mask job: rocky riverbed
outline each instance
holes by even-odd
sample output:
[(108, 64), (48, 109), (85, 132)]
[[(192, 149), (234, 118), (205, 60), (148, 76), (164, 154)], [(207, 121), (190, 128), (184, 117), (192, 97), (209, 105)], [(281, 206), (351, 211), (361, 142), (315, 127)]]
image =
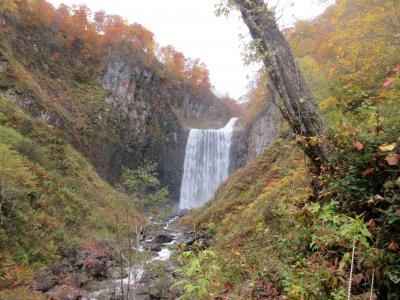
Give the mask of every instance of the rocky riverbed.
[(194, 232), (177, 229), (170, 226), (179, 216), (175, 216), (165, 221), (157, 221), (150, 218), (138, 246), (134, 248), (135, 256), (135, 262), (131, 267), (120, 268), (121, 264), (111, 244), (105, 241), (97, 241), (94, 246), (88, 249), (75, 248), (62, 253), (63, 258), (57, 262), (46, 272), (36, 276), (36, 289), (44, 293), (49, 299), (84, 300), (108, 300), (131, 299), (140, 300), (163, 299), (174, 299), (180, 291), (172, 291), (171, 286), (177, 281), (176, 266), (177, 249), (188, 249), (195, 243), (208, 247), (210, 243), (211, 235), (205, 231)]

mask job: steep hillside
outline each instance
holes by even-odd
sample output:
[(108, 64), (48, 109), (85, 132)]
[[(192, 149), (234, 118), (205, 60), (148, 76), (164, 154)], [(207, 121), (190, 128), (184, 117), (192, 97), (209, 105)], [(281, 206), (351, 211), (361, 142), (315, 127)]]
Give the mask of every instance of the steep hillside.
[[(356, 241), (356, 262), (352, 287), (353, 299), (364, 299), (369, 296), (372, 276), (375, 276), (374, 295), (378, 295), (380, 299), (397, 299), (396, 277), (397, 267), (392, 263), (397, 260), (396, 249), (385, 249), (388, 245), (379, 234), (387, 235), (385, 221), (379, 218), (382, 228), (377, 227), (377, 220), (366, 222), (362, 215), (350, 214), (339, 209), (341, 198), (332, 195), (338, 184), (344, 184), (350, 177), (339, 183), (340, 179), (327, 178), (326, 184), (330, 186), (322, 203), (315, 202), (316, 198), (313, 189), (314, 176), (309, 173), (305, 157), (287, 137), (286, 133), (284, 138), (280, 137), (274, 145), (263, 154), (240, 169), (224, 183), (220, 187), (212, 201), (202, 209), (197, 210), (180, 220), (180, 226), (191, 228), (196, 232), (205, 229), (213, 234), (212, 245), (207, 251), (202, 244), (194, 245), (195, 252), (184, 252), (180, 257), (182, 281), (178, 284), (186, 291), (185, 296), (203, 299), (226, 298), (233, 299), (346, 299), (352, 244)], [(380, 205), (387, 207), (386, 201), (393, 201), (388, 194)], [(398, 180), (392, 191), (396, 195), (399, 189)], [(359, 155), (354, 150), (348, 157)]]
[[(0, 289), (23, 286), (32, 280), (32, 270), (37, 270), (56, 259), (62, 249), (68, 249), (75, 246), (88, 244), (112, 234), (115, 228), (115, 200), (119, 197), (125, 197), (113, 189), (99, 177), (89, 162), (70, 146), (59, 131), (41, 121), (33, 119), (15, 106), (4, 94), (0, 92), (0, 172), (1, 180), (0, 219), (1, 226), (0, 233), (0, 283)], [(142, 220), (138, 213), (137, 220)]]

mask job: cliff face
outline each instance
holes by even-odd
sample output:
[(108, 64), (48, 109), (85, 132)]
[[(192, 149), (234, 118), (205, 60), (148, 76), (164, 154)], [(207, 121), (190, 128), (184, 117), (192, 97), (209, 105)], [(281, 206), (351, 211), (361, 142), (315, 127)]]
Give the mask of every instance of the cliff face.
[(263, 114), (254, 122), (252, 126), (249, 134), (248, 145), (248, 160), (252, 160), (261, 154), (270, 146), (274, 143), (280, 122), (278, 114), (278, 110), (275, 105), (271, 104), (267, 108)]
[(224, 126), (234, 115), (227, 109), (221, 104), (221, 100), (214, 96), (215, 97), (214, 101), (205, 102), (200, 98), (193, 95), (189, 93), (185, 93), (182, 104), (181, 111), (181, 115), (183, 123), (188, 123), (188, 127), (215, 128), (220, 128)]
[(275, 141), (278, 129), (281, 123), (281, 118), (277, 107), (271, 103), (270, 103), (262, 114), (248, 127), (241, 126), (241, 123), (239, 123), (233, 135), (233, 139), (231, 149), (231, 158), (230, 173), (233, 173), (237, 169), (244, 166), (248, 162), (255, 159), (272, 145)]
[(101, 175), (110, 180), (118, 177), (121, 164), (132, 168), (144, 161), (153, 161), (158, 163), (161, 182), (170, 187), (172, 198), (177, 199), (182, 176), (185, 149), (188, 133), (179, 123), (170, 106), (173, 96), (179, 97), (180, 95), (172, 94), (163, 88), (162, 79), (150, 71), (141, 69), (135, 62), (127, 58), (116, 57), (110, 59), (104, 75), (100, 79), (102, 87), (109, 92), (104, 101), (111, 106), (110, 113), (113, 120), (109, 120), (109, 126), (114, 126), (119, 140), (114, 146), (109, 153), (104, 153), (106, 160), (101, 163), (102, 157), (97, 157), (95, 165), (99, 166), (98, 169)]
[[(183, 91), (176, 88), (169, 79), (157, 73), (157, 63), (146, 65), (141, 57), (124, 51), (114, 51), (99, 67), (100, 71), (85, 73), (76, 66), (83, 64), (78, 60), (69, 58), (63, 47), (57, 32), (42, 32), (25, 27), (13, 19), (5, 18), (6, 26), (0, 34), (3, 40), (0, 46), (0, 89), (7, 98), (31, 116), (43, 120), (60, 130), (72, 145), (90, 160), (101, 177), (113, 183), (118, 181), (122, 166), (133, 168), (146, 161), (157, 163), (160, 182), (169, 187), (171, 199), (178, 200), (183, 169), (183, 163), (188, 132), (180, 123), (173, 109), (177, 102), (182, 102), (185, 95)], [(58, 60), (53, 60), (54, 52), (66, 54)]]

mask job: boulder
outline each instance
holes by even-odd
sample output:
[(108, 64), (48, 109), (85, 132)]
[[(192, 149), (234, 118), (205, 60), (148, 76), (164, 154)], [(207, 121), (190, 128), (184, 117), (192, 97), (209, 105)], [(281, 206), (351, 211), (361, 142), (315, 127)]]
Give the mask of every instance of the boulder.
[(84, 291), (74, 287), (66, 285), (58, 285), (60, 286), (56, 286), (46, 293), (46, 295), (47, 299), (52, 300), (88, 300), (90, 299), (88, 294)]
[(184, 232), (180, 238), (179, 238), (178, 242), (184, 244), (184, 245), (189, 247), (193, 245), (195, 243), (202, 247), (206, 248), (210, 246), (211, 242), (212, 234), (204, 230), (199, 230), (198, 232), (188, 231), (189, 232)]
[(162, 245), (157, 243), (151, 242), (150, 242), (143, 246), (145, 247), (142, 247), (146, 250), (154, 251), (156, 252), (160, 252), (162, 249)]
[(40, 275), (36, 276), (35, 280), (36, 282), (35, 289), (44, 293), (48, 291), (59, 283), (59, 280), (55, 275), (51, 274), (49, 275)]
[(117, 279), (115, 280), (127, 278), (129, 274), (128, 273), (125, 269), (121, 270), (121, 268), (115, 267), (109, 269), (107, 277), (110, 279)]
[(64, 284), (78, 288), (82, 287), (84, 284), (88, 282), (88, 278), (79, 274), (71, 274), (67, 276), (62, 280), (63, 284)]
[(179, 238), (178, 242), (181, 243), (182, 243), (187, 246), (190, 246), (195, 242), (196, 238), (194, 233), (192, 232), (186, 232)]
[(164, 244), (164, 243), (168, 243), (172, 242), (173, 238), (174, 237), (170, 234), (166, 232), (160, 232), (153, 237), (152, 241), (155, 243)]
[(155, 261), (147, 264), (144, 268), (143, 274), (139, 281), (139, 283), (136, 290), (137, 298), (145, 300), (152, 299), (175, 299), (174, 292), (171, 291), (171, 287), (175, 282), (175, 280), (169, 271), (173, 266), (169, 266), (168, 262), (159, 261)]
[(84, 265), (84, 269), (88, 275), (89, 275), (97, 279), (106, 278), (108, 277), (109, 264), (106, 261), (91, 257), (89, 257), (85, 260)]
[(63, 260), (59, 261), (58, 261), (53, 264), (50, 269), (53, 274), (56, 275), (63, 275), (69, 273), (73, 271), (73, 269), (67, 261)]

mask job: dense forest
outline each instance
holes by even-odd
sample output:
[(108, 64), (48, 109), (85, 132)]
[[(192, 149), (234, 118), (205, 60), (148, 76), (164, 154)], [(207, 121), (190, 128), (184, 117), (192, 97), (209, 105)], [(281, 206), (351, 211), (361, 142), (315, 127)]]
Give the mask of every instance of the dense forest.
[[(140, 24), (130, 24), (121, 17), (101, 11), (92, 13), (86, 5), (54, 7), (44, 0), (0, 0), (0, 299), (328, 299), (400, 299), (400, 0), (337, 0), (315, 19), (298, 21), (289, 28), (279, 28), (275, 10), (266, 0), (223, 0), (216, 7), (217, 16), (239, 13), (252, 38), (244, 55), (244, 62), (260, 65), (243, 103), (216, 95), (207, 66), (198, 59), (188, 58), (172, 46), (158, 46), (152, 33)], [(214, 195), (204, 206), (182, 207), (179, 203), (182, 179), (189, 168), (200, 164), (211, 168), (190, 170), (193, 182), (209, 180), (216, 172), (227, 175), (214, 181), (219, 186)], [(188, 153), (198, 146), (198, 164), (188, 163)], [(227, 155), (228, 165), (220, 172), (219, 166)], [(210, 160), (214, 152), (222, 158)]]

